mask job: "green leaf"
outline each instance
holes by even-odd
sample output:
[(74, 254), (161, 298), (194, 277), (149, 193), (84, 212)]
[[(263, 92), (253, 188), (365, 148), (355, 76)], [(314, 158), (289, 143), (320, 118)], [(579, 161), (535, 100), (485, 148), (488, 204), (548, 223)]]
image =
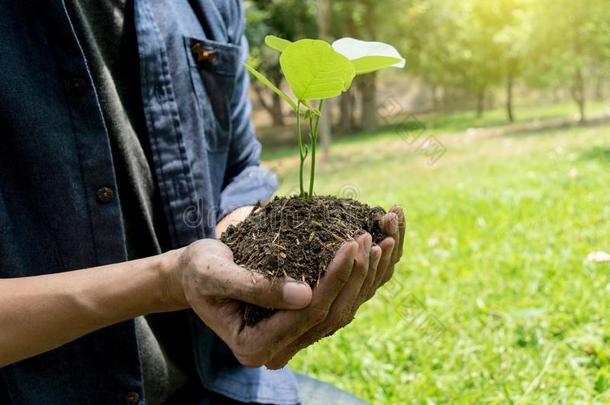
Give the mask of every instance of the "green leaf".
[(269, 80), (265, 76), (249, 65), (245, 64), (246, 69), (254, 76), (266, 86), (283, 99), (289, 104), (294, 111), (298, 110), (295, 102), (286, 94), (278, 88)]
[(286, 47), (280, 57), (280, 63), (282, 70), (296, 97), (299, 101), (312, 100), (319, 100), (337, 96), (350, 87), (355, 74), (355, 69), (352, 63), (344, 56), (335, 51), (327, 42), (319, 40), (304, 39), (295, 42)]
[(384, 56), (367, 56), (351, 60), (351, 61), (354, 66), (357, 75), (362, 74), (368, 73), (389, 67), (390, 67), (401, 61), (400, 58)]
[(406, 62), (395, 47), (386, 43), (375, 41), (364, 41), (352, 38), (346, 37), (337, 40), (333, 42), (332, 46), (334, 50), (343, 55), (353, 62), (360, 59), (371, 57), (395, 58), (394, 63), (389, 65), (384, 65), (383, 59), (368, 59), (357, 62), (361, 65), (362, 71), (357, 72), (361, 74), (373, 71), (390, 66), (404, 69)]
[(284, 39), (278, 37), (273, 35), (267, 35), (264, 41), (267, 46), (280, 52), (280, 53), (284, 51), (284, 49), (292, 43), (291, 41)]

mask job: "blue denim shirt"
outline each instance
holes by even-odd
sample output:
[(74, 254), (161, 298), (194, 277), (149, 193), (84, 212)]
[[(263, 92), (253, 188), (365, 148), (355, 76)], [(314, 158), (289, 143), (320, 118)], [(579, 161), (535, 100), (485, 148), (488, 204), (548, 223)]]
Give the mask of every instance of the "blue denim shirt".
[[(67, 271), (127, 260), (125, 238), (109, 139), (89, 70), (62, 0), (22, 0), (3, 2), (0, 12), (0, 223), (0, 277), (19, 277)], [(173, 247), (180, 247), (201, 238), (212, 237), (217, 220), (233, 209), (269, 198), (277, 187), (276, 177), (259, 167), (260, 144), (254, 138), (247, 95), (248, 78), (242, 66), (247, 54), (241, 7), (238, 0), (135, 0), (135, 20), (140, 64), (142, 101), (154, 168)], [(59, 348), (0, 369), (0, 403), (31, 404), (118, 404), (144, 395), (133, 320), (102, 329)], [(287, 370), (248, 369), (239, 365), (224, 343), (195, 316), (190, 314), (197, 372), (204, 387), (244, 402), (291, 404), (298, 403), (295, 377)], [(110, 188), (118, 198), (108, 198)]]

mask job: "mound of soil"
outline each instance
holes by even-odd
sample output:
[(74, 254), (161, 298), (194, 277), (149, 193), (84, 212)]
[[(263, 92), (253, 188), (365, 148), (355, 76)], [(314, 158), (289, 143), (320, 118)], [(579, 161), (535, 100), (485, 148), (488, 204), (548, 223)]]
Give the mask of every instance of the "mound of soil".
[[(290, 197), (276, 197), (269, 203), (257, 206), (248, 218), (236, 226), (230, 225), (221, 237), (221, 241), (230, 247), (234, 255), (235, 263), (253, 271), (261, 273), (272, 279), (288, 276), (307, 283), (314, 288), (341, 245), (366, 231), (371, 234), (374, 243), (379, 243), (385, 236), (380, 227), (380, 221), (385, 212), (381, 207), (372, 208), (367, 205), (351, 199), (341, 199), (331, 196), (317, 196), (310, 200), (295, 196)], [(244, 304), (244, 324), (251, 326), (273, 314), (276, 310)]]

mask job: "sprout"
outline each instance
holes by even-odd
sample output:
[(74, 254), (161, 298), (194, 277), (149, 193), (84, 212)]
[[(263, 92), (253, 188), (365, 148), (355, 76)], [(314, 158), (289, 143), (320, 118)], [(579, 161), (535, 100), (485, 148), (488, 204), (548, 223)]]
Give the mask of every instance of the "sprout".
[[(294, 100), (251, 66), (246, 64), (247, 70), (260, 81), (287, 102), (296, 113), (297, 121), (297, 141), (299, 148), (300, 163), (299, 180), (301, 197), (312, 198), (315, 178), (316, 148), (322, 107), (325, 99), (335, 97), (350, 89), (354, 76), (390, 67), (405, 67), (405, 61), (394, 47), (385, 43), (364, 41), (348, 38), (339, 39), (331, 45), (323, 40), (305, 39), (293, 42), (270, 35), (265, 38), (266, 45), (280, 52), (280, 67), (296, 99)], [(304, 165), (309, 152), (311, 152), (309, 187), (306, 193), (304, 186)], [(310, 142), (309, 146), (302, 142), (302, 118), (309, 120)], [(311, 105), (314, 100), (318, 102), (316, 109)]]

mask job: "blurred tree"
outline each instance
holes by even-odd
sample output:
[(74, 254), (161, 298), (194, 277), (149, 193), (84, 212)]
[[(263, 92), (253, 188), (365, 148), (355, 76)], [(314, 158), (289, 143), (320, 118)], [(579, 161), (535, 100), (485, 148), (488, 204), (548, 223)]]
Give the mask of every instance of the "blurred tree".
[[(594, 95), (601, 100), (604, 96), (604, 85), (610, 74), (610, 6), (606, 0), (362, 0), (246, 0), (248, 22), (247, 31), (251, 42), (253, 62), (279, 87), (283, 84), (276, 52), (267, 50), (263, 45), (264, 36), (270, 33), (292, 40), (304, 37), (323, 37), (329, 41), (346, 36), (369, 40), (379, 40), (396, 45), (408, 61), (408, 72), (422, 79), (431, 86), (435, 108), (446, 104), (448, 98), (453, 97), (464, 110), (476, 104), (477, 115), (482, 115), (488, 103), (500, 90), (504, 95), (507, 120), (514, 121), (514, 90), (517, 83), (548, 91), (556, 97), (566, 88), (578, 106), (581, 121), (585, 122), (587, 99)], [(377, 128), (377, 75), (366, 75), (357, 78), (352, 90), (339, 99), (337, 128), (345, 133), (359, 127), (369, 130)], [(281, 99), (257, 88), (261, 104), (272, 116), (275, 124), (281, 124), (283, 119)]]
[[(476, 98), (477, 115), (482, 116), (485, 106), (486, 94), (501, 84), (505, 84), (507, 117), (511, 122), (514, 118), (513, 107), (513, 95), (514, 83), (522, 74), (526, 56), (530, 19), (525, 10), (526, 0), (508, 0), (498, 1), (476, 0), (415, 0), (405, 16), (405, 28), (408, 33), (406, 41), (407, 57), (412, 63), (412, 70), (435, 87), (462, 89)], [(438, 94), (435, 88), (433, 95)]]
[[(346, 1), (334, 1), (334, 9), (331, 17), (333, 22), (331, 25), (339, 28), (335, 30), (334, 35), (338, 37), (349, 36), (347, 37), (359, 38), (358, 29), (355, 19), (356, 17), (354, 7), (354, 2)], [(356, 102), (356, 86), (352, 86), (348, 91), (342, 94), (339, 98), (339, 115), (338, 122), (336, 126), (338, 131), (344, 133), (348, 133), (353, 132), (357, 125), (355, 116)]]
[(435, 107), (439, 106), (442, 101), (437, 98), (439, 94), (445, 93), (444, 89), (459, 87), (459, 82), (464, 79), (459, 62), (459, 51), (457, 45), (453, 42), (454, 36), (458, 29), (457, 23), (458, 19), (457, 13), (454, 7), (449, 7), (446, 0), (414, 0), (406, 10), (401, 24), (406, 34), (402, 39), (409, 64), (409, 71), (417, 75), (433, 87), (433, 95)]
[[(337, 129), (342, 132), (352, 132), (357, 126), (362, 127), (363, 122), (367, 120), (367, 125), (372, 128), (376, 127), (376, 115), (364, 112), (364, 104), (367, 104), (370, 108), (371, 100), (375, 98), (375, 94), (371, 96), (370, 87), (365, 97), (362, 92), (362, 80), (374, 81), (374, 75), (364, 75), (366, 76), (356, 78), (352, 87), (349, 91), (341, 95), (339, 99), (339, 116)], [(330, 34), (334, 38), (339, 38), (347, 36), (360, 39), (371, 39), (371, 35), (365, 35), (366, 30), (363, 15), (365, 8), (375, 7), (367, 1), (357, 2), (346, 0), (334, 0), (332, 3), (332, 21)], [(360, 122), (356, 123), (355, 111), (357, 94), (360, 98), (361, 108)], [(373, 16), (371, 16), (367, 26), (374, 25)], [(373, 111), (377, 108), (374, 106)]]
[[(377, 103), (377, 73), (376, 72), (358, 77), (356, 83), (361, 96), (361, 125), (364, 130), (372, 131), (378, 128)], [(360, 13), (360, 32), (359, 39), (374, 40), (379, 39), (377, 33), (377, 24), (381, 22), (380, 11), (384, 7), (389, 6), (386, 1), (364, 0), (360, 2), (361, 8)], [(383, 25), (379, 24), (380, 28)]]
[(580, 123), (586, 122), (586, 109), (588, 80), (597, 76), (599, 82), (607, 77), (610, 70), (609, 62), (610, 58), (610, 9), (606, 0), (581, 0), (577, 2), (569, 0), (539, 0), (532, 3), (535, 19), (527, 73), (528, 82), (532, 86), (542, 88), (551, 88), (568, 86), (572, 97), (579, 109)]
[[(322, 160), (326, 160), (330, 154), (331, 130), (332, 125), (331, 100), (327, 100), (322, 109), (322, 115), (326, 119), (322, 119), (319, 124), (319, 134), (322, 146)], [(330, 42), (330, 27), (332, 20), (332, 15), (331, 0), (317, 0), (317, 19), (319, 35), (319, 38)]]
[[(277, 87), (281, 87), (284, 80), (279, 64), (279, 56), (277, 52), (267, 48), (264, 44), (264, 36), (271, 34), (293, 41), (305, 37), (317, 37), (316, 10), (315, 0), (250, 0), (245, 2), (246, 16), (246, 34), (250, 43), (250, 53), (251, 61), (257, 69), (267, 76)], [(267, 92), (261, 84), (255, 81), (253, 86), (260, 104), (269, 114), (274, 125), (284, 125), (284, 117), (281, 98), (274, 93)]]
[(502, 22), (502, 18), (497, 9), (498, 2), (491, 2), (484, 0), (472, 0), (456, 2), (459, 17), (458, 22), (458, 30), (454, 37), (454, 42), (458, 49), (458, 63), (464, 71), (464, 77), (461, 82), (461, 86), (475, 95), (477, 100), (477, 115), (482, 117), (486, 93), (501, 82), (502, 76), (501, 61), (502, 47), (493, 42), (493, 38)]
[[(401, 43), (401, 38), (405, 35), (404, 28), (399, 25), (399, 16), (406, 11), (410, 0), (363, 0), (356, 2), (352, 0), (333, 0), (332, 37), (337, 38), (348, 36), (364, 40), (379, 41), (395, 44)], [(339, 130), (349, 132), (357, 125), (366, 130), (373, 130), (378, 127), (377, 74), (372, 73), (366, 75), (358, 76), (355, 81), (355, 86), (348, 92), (342, 95), (339, 101), (340, 105)], [(354, 114), (357, 96), (359, 98), (360, 110), (359, 122), (355, 123)]]
[(487, 2), (493, 5), (491, 12), (492, 16), (489, 20), (490, 28), (492, 32), (491, 44), (495, 51), (497, 69), (504, 82), (507, 118), (510, 122), (514, 121), (513, 95), (515, 82), (523, 76), (529, 47), (532, 28), (532, 15), (528, 0), (505, 0), (498, 2)]

